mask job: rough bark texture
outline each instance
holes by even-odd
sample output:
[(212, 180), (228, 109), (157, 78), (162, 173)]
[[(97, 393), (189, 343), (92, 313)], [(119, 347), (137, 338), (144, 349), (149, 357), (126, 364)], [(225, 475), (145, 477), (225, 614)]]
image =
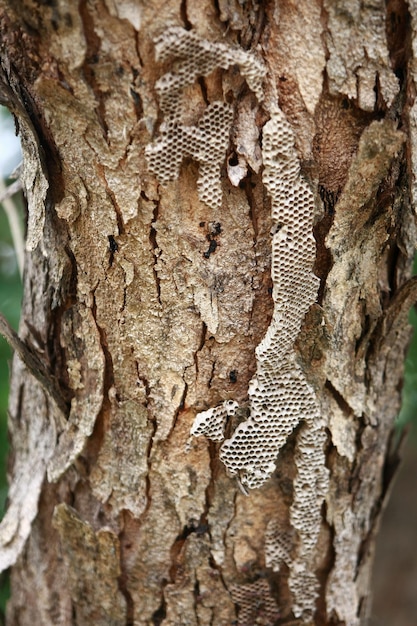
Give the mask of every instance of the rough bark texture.
[[(415, 239), (416, 106), (414, 100), (416, 4), (395, 0), (362, 3), (358, 0), (204, 1), (64, 0), (1, 0), (1, 98), (15, 114), (25, 157), (24, 181), (29, 209), (25, 288), (20, 336), (42, 357), (52, 382), (43, 385), (15, 358), (10, 405), (10, 506), (0, 528), (0, 566), (11, 568), (12, 598), (8, 607), (8, 624), (216, 626), (294, 624), (355, 626), (366, 622), (374, 541), (384, 497), (397, 459), (389, 444), (399, 405), (404, 352), (408, 340), (407, 311), (417, 295), (416, 282), (410, 278)], [(63, 401), (53, 399), (58, 384)]]

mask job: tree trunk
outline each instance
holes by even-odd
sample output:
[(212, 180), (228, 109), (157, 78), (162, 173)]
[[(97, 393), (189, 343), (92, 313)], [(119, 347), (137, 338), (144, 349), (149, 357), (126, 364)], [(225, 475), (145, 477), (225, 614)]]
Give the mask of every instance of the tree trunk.
[(370, 578), (375, 536), (384, 499), (398, 457), (391, 437), (399, 405), (404, 353), (410, 336), (406, 313), (416, 297), (416, 281), (409, 277), (416, 236), (413, 203), (416, 181), (413, 30), (417, 23), (416, 2), (347, 0), (213, 1), (53, 0), (1, 0), (1, 98), (15, 114), (24, 152), (24, 181), (29, 209), (24, 296), (20, 334), (30, 352), (41, 359), (46, 375), (36, 378), (21, 360), (14, 358), (10, 407), (10, 502), (0, 530), (0, 566), (11, 568), (12, 597), (8, 606), (8, 625), (195, 625), (364, 624), (369, 613)]

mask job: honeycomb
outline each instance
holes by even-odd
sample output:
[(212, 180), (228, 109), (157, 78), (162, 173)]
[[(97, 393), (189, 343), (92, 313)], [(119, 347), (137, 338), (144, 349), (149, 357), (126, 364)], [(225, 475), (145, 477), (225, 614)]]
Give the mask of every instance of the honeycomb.
[[(236, 64), (245, 78), (249, 87), (257, 97), (258, 101), (263, 101), (263, 90), (262, 85), (266, 72), (265, 66), (261, 59), (254, 56), (254, 54), (221, 42), (211, 42), (200, 38), (197, 34), (179, 27), (173, 26), (164, 31), (155, 43), (156, 55), (157, 60), (165, 62), (173, 58), (180, 58), (181, 62), (176, 69), (175, 74), (168, 73), (161, 79), (165, 84), (175, 85), (174, 91), (191, 84), (200, 76), (205, 76), (217, 68), (227, 69)], [(164, 91), (157, 84), (158, 92)]]
[(275, 519), (271, 519), (268, 524), (265, 535), (265, 558), (266, 566), (271, 568), (275, 571), (279, 571), (281, 564), (289, 562), (293, 551), (293, 536), (288, 532), (283, 531)]
[(236, 401), (228, 400), (217, 406), (206, 411), (199, 413), (196, 418), (191, 429), (191, 435), (196, 436), (204, 435), (214, 441), (222, 441), (224, 438), (224, 430), (227, 418), (234, 416), (239, 405)]
[(185, 156), (192, 157), (200, 163), (199, 174), (197, 185), (200, 199), (211, 207), (221, 207), (222, 197), (222, 191), (220, 177), (220, 168), (223, 162), (229, 141), (229, 131), (233, 118), (233, 109), (227, 104), (220, 102), (216, 102), (208, 106), (197, 126), (187, 126), (179, 124), (169, 125), (161, 134), (158, 141), (146, 147), (146, 155), (149, 167), (162, 184), (178, 178), (182, 161)]
[(313, 572), (314, 568), (315, 550), (321, 526), (321, 511), (328, 485), (328, 472), (325, 466), (325, 459), (324, 448), (326, 441), (326, 434), (324, 426), (324, 421), (319, 418), (312, 422), (306, 422), (298, 435), (295, 459), (297, 475), (294, 481), (294, 498), (290, 513), (291, 525), (298, 533), (298, 542), (296, 555), (290, 573), (288, 584), (295, 600), (293, 611), (296, 617), (310, 618), (314, 614), (316, 601), (318, 593), (318, 581)]
[[(264, 164), (263, 181), (272, 201), (272, 268), (274, 311), (270, 325), (263, 340), (256, 349), (257, 371), (249, 385), (250, 417), (237, 427), (232, 437), (224, 442), (219, 455), (232, 475), (238, 475), (243, 487), (251, 488), (260, 487), (274, 471), (277, 454), (300, 421), (312, 422), (320, 418), (314, 394), (295, 358), (294, 344), (308, 309), (316, 298), (319, 281), (311, 272), (315, 257), (315, 244), (312, 232), (314, 209), (313, 195), (305, 180), (301, 178), (292, 130), (282, 113), (279, 109), (263, 129), (263, 160)], [(198, 414), (196, 420), (199, 425), (198, 433), (208, 435), (211, 428), (208, 410), (202, 422)], [(215, 409), (211, 409), (213, 421), (219, 419)]]
[(252, 626), (256, 624), (264, 626), (273, 626), (279, 617), (279, 613), (277, 605), (271, 593), (268, 583), (265, 579), (260, 578), (257, 581), (243, 585), (232, 585), (230, 591), (234, 602), (239, 606), (238, 613), (238, 626)]
[[(325, 431), (314, 393), (296, 359), (294, 344), (310, 305), (316, 300), (319, 281), (312, 271), (315, 258), (315, 244), (313, 236), (314, 198), (308, 184), (301, 176), (292, 130), (281, 111), (277, 109), (263, 129), (262, 153), (264, 166), (263, 181), (272, 201), (272, 268), (274, 310), (270, 325), (263, 340), (256, 349), (257, 370), (248, 387), (250, 417), (238, 425), (231, 438), (224, 442), (220, 451), (220, 457), (231, 475), (236, 475), (245, 490), (260, 487), (274, 471), (278, 454), (295, 428), (301, 425), (297, 438), (295, 457), (297, 475), (294, 481), (294, 497), (290, 512), (291, 524), (297, 535), (295, 552), (285, 546), (285, 538), (271, 532), (266, 537), (266, 561), (276, 570), (284, 560), (290, 566), (289, 587), (294, 596), (294, 616), (309, 620), (314, 612), (318, 586), (317, 579), (313, 573), (314, 553), (320, 528), (321, 510), (328, 479), (324, 455)], [(219, 433), (217, 409), (211, 409), (212, 426), (208, 410), (203, 420), (197, 414), (198, 434)]]
[(155, 41), (156, 59), (163, 62), (177, 58), (175, 72), (167, 72), (157, 81), (155, 86), (163, 119), (157, 139), (146, 147), (145, 153), (149, 168), (163, 184), (178, 178), (183, 157), (191, 157), (199, 163), (199, 175), (197, 185), (200, 199), (212, 208), (220, 208), (222, 200), (222, 192), (220, 176), (220, 169), (224, 161), (234, 114), (233, 107), (226, 103), (218, 101), (210, 103), (196, 125), (183, 124), (183, 112), (182, 96), (185, 88), (195, 83), (198, 77), (207, 75), (217, 68), (227, 69), (232, 66), (238, 66), (250, 89), (262, 100), (262, 82), (266, 71), (263, 63), (251, 53), (222, 43), (210, 42), (200, 38), (196, 34), (179, 27), (170, 27)]

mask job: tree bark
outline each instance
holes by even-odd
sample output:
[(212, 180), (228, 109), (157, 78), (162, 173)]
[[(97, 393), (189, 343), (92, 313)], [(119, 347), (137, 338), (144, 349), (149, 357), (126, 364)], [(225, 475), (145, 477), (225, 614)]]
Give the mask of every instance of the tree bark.
[(20, 337), (42, 363), (47, 376), (35, 377), (19, 357), (14, 359), (10, 405), (10, 504), (0, 529), (0, 566), (11, 569), (12, 597), (8, 606), (8, 625), (202, 625), (305, 624), (354, 626), (366, 623), (370, 608), (370, 575), (375, 539), (384, 499), (398, 460), (392, 431), (399, 408), (404, 355), (410, 334), (406, 316), (417, 295), (416, 280), (410, 278), (416, 236), (413, 203), (415, 192), (414, 30), (417, 17), (416, 3), (316, 0), (256, 2), (83, 0), (79, 3), (1, 0), (1, 99), (14, 112), (24, 154), (24, 180), (29, 210), (24, 293)]

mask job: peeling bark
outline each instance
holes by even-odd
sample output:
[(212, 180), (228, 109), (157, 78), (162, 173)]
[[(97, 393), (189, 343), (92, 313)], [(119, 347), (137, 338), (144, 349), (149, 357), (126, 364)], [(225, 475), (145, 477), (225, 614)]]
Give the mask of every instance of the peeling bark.
[[(262, 625), (303, 624), (354, 626), (366, 623), (370, 602), (369, 585), (375, 535), (397, 455), (392, 448), (393, 424), (399, 408), (403, 358), (410, 334), (406, 319), (417, 292), (410, 270), (415, 243), (415, 42), (416, 6), (400, 0), (361, 2), (197, 0), (137, 3), (126, 0), (86, 0), (79, 3), (0, 0), (1, 40), (0, 99), (13, 111), (24, 148), (24, 177), (29, 214), (24, 299), (19, 339), (42, 364), (42, 377), (36, 377), (15, 355), (10, 404), (10, 504), (0, 528), (0, 566), (11, 568), (12, 598), (8, 606), (8, 624)], [(267, 371), (273, 388), (285, 384), (284, 363), (291, 381), (285, 406), (262, 407), (282, 435), (258, 486), (246, 495), (222, 462), (221, 436), (230, 441), (258, 419), (253, 411), (255, 382)], [(289, 268), (305, 287), (283, 293), (278, 266), (285, 254), (276, 242), (288, 236), (298, 251), (312, 243), (302, 262), (298, 256)], [(294, 173), (293, 230), (281, 223), (282, 180)], [(302, 390), (308, 389), (309, 415), (293, 409), (284, 429), (282, 415), (298, 404)], [(264, 337), (288, 348), (278, 364)], [(279, 298), (296, 313), (282, 315), (276, 306)], [(257, 440), (251, 454), (267, 454)], [(207, 424), (214, 441), (200, 436)], [(259, 382), (259, 399), (268, 395)]]

